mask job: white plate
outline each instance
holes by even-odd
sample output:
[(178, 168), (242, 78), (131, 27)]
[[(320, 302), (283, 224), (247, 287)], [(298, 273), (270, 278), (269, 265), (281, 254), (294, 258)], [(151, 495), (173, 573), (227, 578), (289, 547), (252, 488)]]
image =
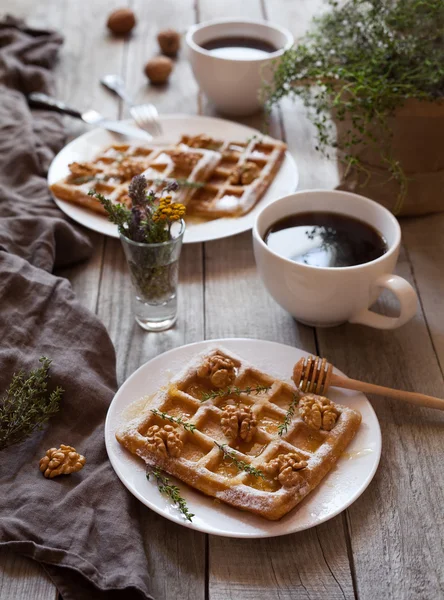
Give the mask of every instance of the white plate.
[[(278, 174), (258, 204), (246, 215), (236, 218), (223, 218), (210, 221), (196, 222), (188, 221), (183, 243), (205, 242), (238, 234), (252, 228), (257, 212), (264, 206), (280, 197), (296, 191), (298, 181), (298, 173), (296, 165), (291, 155), (287, 152)], [(258, 130), (233, 122), (210, 117), (183, 115), (164, 115), (160, 117), (164, 134), (155, 138), (154, 142), (159, 144), (176, 142), (182, 134), (194, 135), (204, 133), (219, 139), (236, 140), (243, 141), (255, 134), (264, 137)], [(49, 186), (69, 174), (68, 164), (72, 162), (84, 162), (92, 159), (105, 147), (117, 141), (122, 141), (122, 137), (105, 130), (97, 128), (78, 137), (65, 146), (54, 159), (49, 169), (48, 176)], [(54, 196), (54, 200), (61, 210), (75, 221), (88, 228), (108, 236), (118, 238), (117, 227), (108, 221), (106, 217), (84, 208), (60, 199)]]
[(375, 412), (366, 397), (361, 393), (348, 390), (332, 390), (329, 396), (333, 401), (355, 408), (362, 414), (362, 422), (356, 436), (334, 468), (314, 491), (305, 498), (301, 504), (279, 521), (268, 521), (262, 518), (217, 502), (183, 483), (171, 478), (180, 488), (194, 517), (192, 523), (186, 521), (170, 501), (160, 494), (155, 483), (146, 479), (144, 462), (127, 451), (116, 441), (115, 432), (122, 418), (122, 412), (134, 401), (146, 395), (153, 393), (197, 353), (219, 344), (246, 358), (261, 369), (289, 382), (294, 364), (307, 353), (299, 349), (272, 342), (249, 339), (224, 339), (203, 341), (178, 348), (158, 356), (142, 366), (126, 380), (115, 396), (109, 408), (105, 426), (105, 438), (107, 451), (112, 465), (124, 485), (144, 504), (164, 517), (184, 526), (211, 534), (239, 538), (257, 538), (278, 536), (304, 530), (317, 525), (335, 516), (346, 508), (360, 496), (372, 480), (379, 462), (381, 450), (381, 432)]

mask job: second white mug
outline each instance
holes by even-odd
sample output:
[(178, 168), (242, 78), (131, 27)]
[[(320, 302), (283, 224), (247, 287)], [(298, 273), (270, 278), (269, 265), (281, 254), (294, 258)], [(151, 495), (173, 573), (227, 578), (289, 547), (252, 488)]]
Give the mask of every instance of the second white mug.
[[(284, 28), (266, 21), (257, 21), (245, 19), (219, 19), (198, 24), (190, 28), (186, 36), (188, 55), (195, 77), (200, 87), (221, 113), (238, 116), (251, 114), (259, 110), (262, 105), (260, 94), (264, 79), (268, 79), (272, 76), (267, 70), (273, 62), (292, 46), (294, 40), (292, 34)], [(264, 57), (229, 58), (215, 55), (201, 46), (214, 39), (233, 36), (240, 38), (244, 37), (262, 40), (275, 46), (277, 50)]]
[[(325, 327), (337, 325), (348, 321), (383, 329), (394, 329), (404, 324), (413, 317), (417, 309), (417, 297), (413, 288), (405, 279), (393, 274), (399, 253), (401, 238), (400, 227), (396, 219), (387, 209), (373, 201), (356, 194), (340, 191), (312, 190), (297, 192), (277, 200), (263, 209), (258, 215), (253, 230), (254, 252), (258, 271), (268, 291), (278, 303), (299, 321), (308, 325)], [(375, 260), (360, 265), (332, 268), (311, 266), (297, 263), (276, 253), (268, 247), (264, 240), (267, 230), (280, 219), (294, 214), (307, 212), (330, 212), (339, 213), (361, 220), (379, 231), (387, 242), (387, 252)], [(400, 307), (399, 317), (388, 317), (369, 310), (384, 288), (389, 289), (397, 297)]]

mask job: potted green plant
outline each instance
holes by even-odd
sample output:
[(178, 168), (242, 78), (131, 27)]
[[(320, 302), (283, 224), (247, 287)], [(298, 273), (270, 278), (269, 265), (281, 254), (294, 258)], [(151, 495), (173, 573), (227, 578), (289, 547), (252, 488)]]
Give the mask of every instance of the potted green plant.
[(339, 188), (361, 193), (384, 204), (396, 214), (422, 214), (444, 210), (444, 153), (442, 149), (444, 132), (444, 0), (348, 0), (341, 3), (329, 0), (330, 10), (324, 15), (315, 19), (312, 28), (299, 44), (286, 52), (275, 65), (273, 81), (266, 89), (269, 108), (284, 97), (300, 97), (308, 109), (318, 134), (318, 149), (328, 156), (330, 147), (337, 147), (341, 180)]

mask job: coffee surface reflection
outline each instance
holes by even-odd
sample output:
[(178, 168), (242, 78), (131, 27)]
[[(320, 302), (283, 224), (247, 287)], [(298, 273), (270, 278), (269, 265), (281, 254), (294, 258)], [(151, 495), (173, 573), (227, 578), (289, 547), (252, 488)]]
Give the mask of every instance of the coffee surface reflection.
[(387, 243), (381, 233), (367, 223), (344, 214), (328, 212), (307, 212), (288, 216), (274, 223), (267, 231), (264, 237), (265, 243), (276, 253), (297, 263), (318, 267), (331, 268), (346, 267), (364, 264), (377, 259), (387, 252)]

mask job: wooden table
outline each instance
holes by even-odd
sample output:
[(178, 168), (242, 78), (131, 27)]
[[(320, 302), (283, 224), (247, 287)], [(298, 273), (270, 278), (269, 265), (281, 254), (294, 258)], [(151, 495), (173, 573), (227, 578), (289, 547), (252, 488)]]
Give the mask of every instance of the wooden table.
[[(314, 529), (277, 539), (237, 540), (208, 536), (171, 523), (142, 506), (153, 595), (157, 600), (183, 598), (194, 600), (339, 600), (437, 599), (444, 597), (444, 483), (442, 463), (443, 414), (380, 398), (371, 399), (382, 426), (383, 448), (380, 468), (366, 492), (344, 513)], [(421, 299), (418, 313), (410, 323), (393, 333), (351, 325), (317, 330), (298, 324), (269, 298), (256, 273), (250, 232), (229, 239), (184, 247), (181, 263), (181, 299), (178, 325), (167, 333), (147, 334), (135, 324), (130, 308), (129, 277), (119, 241), (90, 233), (96, 251), (89, 261), (59, 274), (69, 278), (80, 301), (104, 322), (116, 346), (118, 377), (120, 384), (143, 363), (162, 352), (198, 340), (223, 337), (255, 337), (296, 346), (327, 357), (350, 376), (386, 385), (444, 397), (443, 373), (444, 359), (444, 215), (402, 221), (404, 245), (397, 272), (412, 283)], [(138, 101), (152, 100), (161, 113), (215, 114), (200, 93), (182, 51), (168, 89), (149, 88), (142, 71), (144, 63), (157, 52), (155, 34), (164, 27), (185, 28), (196, 22), (222, 16), (268, 19), (289, 27), (296, 37), (304, 32), (312, 15), (322, 9), (322, 0), (130, 0), (140, 22), (129, 42), (109, 37), (104, 26), (109, 11), (122, 5), (122, 0), (16, 0), (11, 7), (3, 0), (4, 8), (38, 26), (56, 28), (67, 37), (57, 70), (58, 97), (83, 110), (92, 106), (110, 117), (127, 116), (122, 106), (99, 85), (99, 77), (106, 73), (121, 73)], [(286, 141), (300, 168), (300, 188), (331, 188), (338, 182), (335, 164), (322, 159), (314, 150), (314, 130), (300, 106), (287, 102), (273, 115), (272, 134)], [(57, 592), (36, 563), (4, 551), (1, 555), (0, 600), (55, 600)], [(395, 309), (393, 298), (384, 296), (378, 308), (387, 315)], [(83, 126), (67, 120), (71, 136), (82, 134)], [(241, 121), (260, 128), (261, 116)]]

